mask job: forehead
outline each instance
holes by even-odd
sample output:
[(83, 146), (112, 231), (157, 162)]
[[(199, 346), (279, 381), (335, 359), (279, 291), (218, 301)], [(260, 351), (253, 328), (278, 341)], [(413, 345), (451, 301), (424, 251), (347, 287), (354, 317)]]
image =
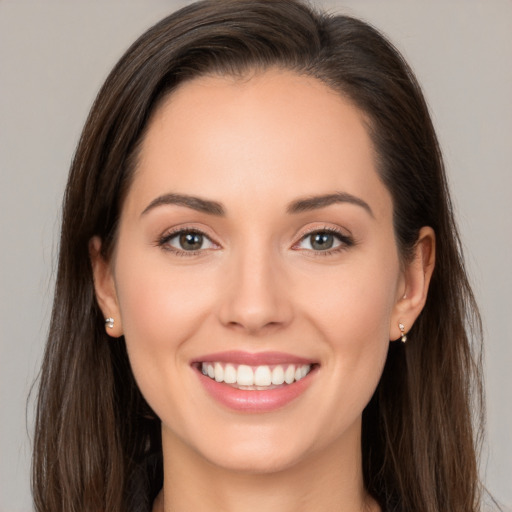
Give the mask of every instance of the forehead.
[(293, 200), (294, 196), (300, 196), (337, 191), (367, 195), (380, 185), (380, 193), (387, 194), (377, 174), (373, 147), (363, 113), (344, 97), (315, 78), (275, 69), (240, 78), (213, 76), (201, 77), (183, 84), (166, 98), (152, 117), (142, 145), (134, 181), (139, 194), (147, 201), (158, 192), (197, 193), (223, 200), (231, 194), (242, 196), (250, 192), (255, 195), (268, 193), (268, 185), (280, 189), (283, 200)]

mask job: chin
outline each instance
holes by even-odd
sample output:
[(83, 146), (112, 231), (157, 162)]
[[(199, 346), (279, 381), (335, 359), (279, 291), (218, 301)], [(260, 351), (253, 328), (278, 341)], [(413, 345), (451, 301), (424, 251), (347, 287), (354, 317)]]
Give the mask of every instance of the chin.
[(222, 438), (215, 435), (215, 430), (211, 431), (200, 440), (196, 438), (196, 442), (189, 438), (190, 446), (202, 459), (219, 468), (229, 471), (251, 474), (267, 474), (280, 472), (295, 466), (308, 459), (317, 451), (321, 451), (322, 447), (317, 445), (318, 436), (314, 436), (311, 432), (296, 430), (291, 433), (289, 428), (271, 428), (267, 427), (251, 428), (246, 424), (245, 428), (240, 426), (243, 431), (236, 429), (229, 429)]
[(256, 449), (250, 450), (246, 450), (242, 453), (230, 450), (230, 453), (225, 453), (221, 455), (217, 453), (211, 456), (205, 455), (208, 461), (212, 464), (227, 471), (245, 474), (274, 474), (286, 470), (299, 464), (301, 457), (294, 453), (285, 452), (274, 447), (274, 449), (266, 451)]

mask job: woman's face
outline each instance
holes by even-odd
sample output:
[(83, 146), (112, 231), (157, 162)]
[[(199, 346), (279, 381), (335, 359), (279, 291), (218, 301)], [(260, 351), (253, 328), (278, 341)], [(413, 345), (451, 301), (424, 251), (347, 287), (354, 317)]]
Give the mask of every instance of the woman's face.
[(162, 421), (164, 445), (192, 452), (216, 465), (237, 470), (276, 471), (330, 452), (356, 457), (360, 450), (361, 414), (376, 388), (384, 365), (390, 338), (398, 338), (399, 305), (408, 285), (400, 267), (392, 222), (392, 200), (376, 171), (375, 156), (361, 112), (341, 96), (314, 79), (283, 71), (272, 70), (244, 79), (207, 77), (187, 82), (171, 95), (153, 116), (144, 140), (133, 182), (123, 206), (116, 249), (109, 268), (112, 298), (105, 313), (116, 318), (117, 334), (124, 334), (135, 378), (145, 398)]

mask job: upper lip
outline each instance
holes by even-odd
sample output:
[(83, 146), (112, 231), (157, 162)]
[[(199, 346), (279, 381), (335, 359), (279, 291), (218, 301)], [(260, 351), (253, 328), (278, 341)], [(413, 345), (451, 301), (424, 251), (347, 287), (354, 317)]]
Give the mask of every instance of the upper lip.
[(214, 362), (222, 362), (236, 364), (242, 364), (250, 366), (271, 365), (276, 365), (289, 363), (296, 364), (310, 365), (316, 363), (313, 360), (282, 352), (265, 352), (253, 353), (242, 351), (225, 351), (205, 355), (194, 359), (191, 363)]

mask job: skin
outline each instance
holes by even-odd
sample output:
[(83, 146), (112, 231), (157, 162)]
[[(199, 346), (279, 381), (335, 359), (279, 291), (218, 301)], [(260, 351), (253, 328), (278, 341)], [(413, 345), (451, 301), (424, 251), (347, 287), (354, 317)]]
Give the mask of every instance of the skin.
[[(105, 316), (116, 318), (110, 336), (124, 335), (135, 378), (147, 401), (162, 420), (165, 483), (153, 510), (240, 511), (355, 511), (380, 509), (364, 490), (361, 466), (361, 416), (380, 379), (390, 340), (400, 338), (399, 321), (409, 329), (423, 307), (434, 262), (434, 234), (430, 228), (422, 228), (413, 260), (402, 265), (393, 232), (391, 196), (376, 172), (374, 151), (361, 112), (345, 99), (315, 79), (273, 69), (241, 79), (211, 76), (185, 83), (163, 103), (152, 117), (143, 143), (134, 181), (123, 205), (116, 249), (110, 262), (100, 258), (101, 240), (93, 238), (90, 248), (98, 300)], [(206, 393), (190, 363), (201, 355), (233, 349), (249, 352), (279, 351), (313, 360), (319, 365), (306, 391), (282, 409), (252, 415), (224, 407)], [(224, 216), (201, 212), (184, 205), (162, 204), (146, 209), (156, 198), (168, 193), (192, 195), (222, 204)], [(299, 199), (341, 192), (359, 199), (369, 206), (344, 201), (292, 214), (288, 206)], [(158, 242), (173, 229), (201, 230), (208, 238), (199, 252), (180, 251), (178, 238)], [(313, 249), (308, 232), (335, 229), (334, 248), (326, 251)]]

